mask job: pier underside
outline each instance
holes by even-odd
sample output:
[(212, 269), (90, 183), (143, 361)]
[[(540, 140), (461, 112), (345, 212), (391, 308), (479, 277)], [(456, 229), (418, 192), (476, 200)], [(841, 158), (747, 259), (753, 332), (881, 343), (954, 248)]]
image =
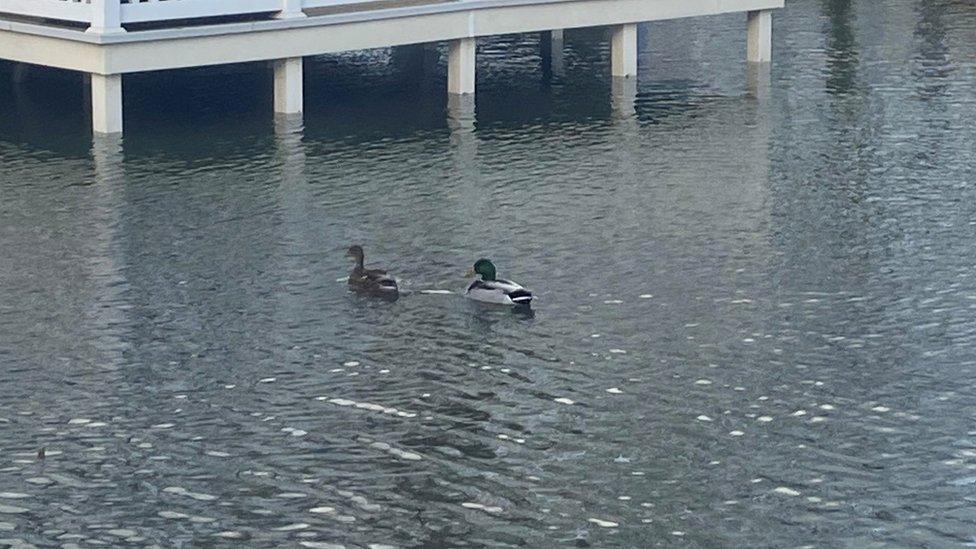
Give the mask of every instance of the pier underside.
[(448, 93), (463, 94), (474, 93), (475, 39), (484, 36), (602, 26), (613, 27), (612, 75), (629, 78), (637, 74), (636, 24), (640, 22), (741, 12), (745, 14), (742, 28), (748, 32), (748, 60), (768, 63), (771, 49), (771, 10), (783, 7), (783, 0), (469, 0), (454, 2), (422, 0), (394, 0), (306, 10), (304, 16), (152, 28), (131, 27), (125, 32), (101, 33), (33, 22), (0, 19), (0, 57), (14, 61), (63, 68), (111, 78), (93, 78), (93, 90), (103, 102), (93, 113), (93, 130), (104, 134), (122, 131), (121, 101), (122, 85), (119, 74), (257, 61), (275, 61), (276, 111), (292, 113), (301, 112), (302, 57), (353, 50), (445, 41), (451, 42)]

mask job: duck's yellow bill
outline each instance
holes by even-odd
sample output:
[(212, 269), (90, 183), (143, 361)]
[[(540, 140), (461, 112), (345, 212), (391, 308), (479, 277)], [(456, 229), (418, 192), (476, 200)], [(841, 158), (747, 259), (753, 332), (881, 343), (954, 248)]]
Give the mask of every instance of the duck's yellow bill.
[(473, 268), (469, 268), (465, 274), (466, 277), (472, 277), (476, 275), (476, 274)]

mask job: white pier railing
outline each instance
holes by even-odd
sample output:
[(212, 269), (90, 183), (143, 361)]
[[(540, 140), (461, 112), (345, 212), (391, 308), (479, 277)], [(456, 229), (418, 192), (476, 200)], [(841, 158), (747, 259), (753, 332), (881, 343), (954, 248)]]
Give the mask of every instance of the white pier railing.
[(370, 0), (0, 0), (0, 16), (5, 13), (30, 17), (89, 24), (89, 32), (104, 33), (122, 31), (122, 24), (141, 23), (213, 17), (234, 16), (263, 13), (277, 13), (279, 17), (304, 17), (303, 9), (364, 2)]
[(31, 17), (36, 17), (78, 22), (91, 22), (91, 7), (87, 2), (63, 0), (0, 0), (0, 13), (7, 13)]

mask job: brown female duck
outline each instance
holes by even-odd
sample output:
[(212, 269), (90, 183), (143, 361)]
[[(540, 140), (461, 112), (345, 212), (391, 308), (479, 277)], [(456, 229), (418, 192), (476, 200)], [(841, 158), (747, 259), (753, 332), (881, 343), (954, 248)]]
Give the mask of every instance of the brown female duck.
[(396, 280), (384, 270), (376, 269), (365, 269), (364, 264), (364, 252), (362, 246), (354, 245), (349, 247), (346, 255), (354, 259), (355, 263), (348, 279), (348, 284), (351, 290), (358, 292), (392, 297), (398, 295), (398, 286)]

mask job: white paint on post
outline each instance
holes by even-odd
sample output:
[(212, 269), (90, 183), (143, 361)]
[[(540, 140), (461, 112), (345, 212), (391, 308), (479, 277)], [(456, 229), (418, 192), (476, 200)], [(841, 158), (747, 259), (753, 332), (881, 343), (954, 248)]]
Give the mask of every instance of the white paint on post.
[(109, 75), (91, 74), (91, 84), (92, 122), (94, 134), (110, 134), (121, 133), (123, 129), (122, 84), (122, 75), (118, 74)]
[[(611, 84), (611, 105), (619, 121), (632, 120), (636, 113), (635, 109), (637, 92), (637, 81), (633, 78), (613, 78)], [(624, 152), (624, 147), (619, 150)]]
[(275, 18), (280, 19), (286, 19), (305, 18), (306, 16), (302, 9), (303, 0), (282, 0), (282, 10), (275, 15)]
[(91, 0), (90, 4), (91, 8), (91, 18), (90, 25), (86, 31), (87, 33), (104, 34), (118, 33), (125, 32), (121, 24), (121, 4), (120, 0)]
[(612, 31), (611, 50), (611, 72), (612, 76), (621, 77), (633, 77), (637, 76), (637, 24), (625, 24), (613, 27)]
[(762, 10), (760, 11), (750, 11), (747, 15), (748, 32), (747, 41), (747, 58), (749, 62), (764, 63), (772, 62), (772, 10)]
[(563, 42), (564, 38), (564, 29), (554, 29), (550, 31), (551, 40), (554, 42)]
[(473, 37), (450, 41), (448, 65), (448, 93), (459, 95), (475, 93), (475, 75), (476, 41)]
[(301, 57), (274, 60), (274, 109), (276, 113), (295, 114), (303, 112), (303, 61)]

